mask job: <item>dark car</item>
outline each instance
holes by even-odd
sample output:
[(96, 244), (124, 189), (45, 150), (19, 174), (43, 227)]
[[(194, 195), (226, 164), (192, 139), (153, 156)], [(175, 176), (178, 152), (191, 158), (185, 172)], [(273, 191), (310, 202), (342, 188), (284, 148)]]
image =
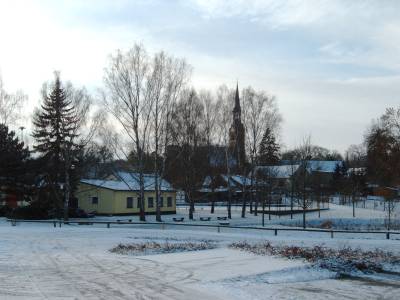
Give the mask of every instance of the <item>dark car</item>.
[(89, 212), (91, 213), (86, 212), (82, 209), (78, 208), (70, 208), (69, 211), (69, 217), (74, 218), (92, 218), (96, 215), (95, 214), (94, 212)]

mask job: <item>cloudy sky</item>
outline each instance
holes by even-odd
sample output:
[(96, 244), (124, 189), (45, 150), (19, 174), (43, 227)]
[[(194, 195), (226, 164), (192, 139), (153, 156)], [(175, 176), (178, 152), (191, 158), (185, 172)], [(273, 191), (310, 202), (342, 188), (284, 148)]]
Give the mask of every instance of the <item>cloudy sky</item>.
[(259, 0), (90, 0), (25, 0), (0, 0), (0, 70), (8, 92), (23, 89), (29, 96), (28, 111), (37, 104), (42, 83), (52, 79), (52, 70), (60, 70), (63, 78), (93, 90), (101, 86), (104, 66), (108, 55), (118, 49), (126, 49), (140, 41), (150, 52), (162, 50), (179, 57), (184, 57), (194, 67), (193, 86), (214, 89), (221, 83), (233, 87), (238, 79), (240, 87), (251, 85), (275, 95), (284, 118), (282, 140), (288, 148), (297, 145), (305, 135), (311, 134), (313, 143), (343, 151), (351, 144), (360, 143), (371, 120), (382, 114), (386, 107), (400, 105), (400, 1), (378, 0), (374, 1), (294, 0), (281, 1)]

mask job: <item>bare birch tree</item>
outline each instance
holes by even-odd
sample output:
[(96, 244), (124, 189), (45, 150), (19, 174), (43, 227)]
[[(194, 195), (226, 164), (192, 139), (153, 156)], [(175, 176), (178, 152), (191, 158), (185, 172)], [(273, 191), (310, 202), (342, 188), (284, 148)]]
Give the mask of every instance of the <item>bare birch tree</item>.
[[(212, 183), (216, 175), (217, 166), (215, 165), (220, 162), (214, 161), (218, 158), (212, 156), (218, 155), (213, 149), (218, 142), (218, 134), (215, 128), (220, 111), (221, 107), (220, 108), (221, 101), (216, 101), (215, 97), (208, 91), (204, 90), (199, 92), (199, 96), (200, 100), (203, 105), (204, 109), (204, 116), (203, 120), (204, 134), (207, 150), (207, 162), (209, 167), (209, 171), (208, 176), (210, 176)], [(214, 185), (211, 185), (212, 189), (211, 194), (212, 199), (211, 204), (211, 213), (214, 213), (215, 204), (214, 193)]]
[(71, 173), (76, 167), (74, 160), (78, 157), (78, 152), (88, 145), (104, 121), (104, 113), (100, 110), (96, 112), (90, 117), (92, 102), (91, 96), (87, 92), (85, 88), (75, 88), (69, 83), (65, 86), (66, 98), (71, 102), (71, 106), (73, 110), (71, 124), (73, 125), (69, 127), (70, 135), (66, 136), (61, 150), (64, 162), (64, 174), (65, 178), (64, 191), (64, 221), (68, 220), (68, 214), (71, 189)]
[(27, 98), (27, 97), (22, 91), (18, 91), (14, 94), (10, 94), (5, 90), (3, 82), (1, 75), (0, 76), (0, 124), (9, 125), (15, 125), (15, 123), (20, 117), (21, 109), (23, 105)]
[(200, 172), (196, 156), (198, 155), (200, 146), (204, 144), (204, 138), (201, 125), (203, 121), (202, 121), (204, 109), (194, 89), (186, 89), (181, 92), (180, 98), (174, 110), (172, 118), (173, 119), (173, 123), (171, 127), (172, 131), (173, 143), (179, 147), (180, 151), (179, 157), (180, 157), (183, 168), (182, 172), (184, 173), (183, 184), (185, 194), (189, 202), (189, 219), (193, 219), (195, 196), (195, 191), (199, 182), (198, 179)]
[(138, 163), (136, 167), (139, 174), (139, 178), (140, 194), (139, 198), (140, 220), (145, 222), (144, 189), (145, 191), (143, 160), (146, 148), (148, 148), (151, 111), (153, 104), (153, 90), (152, 77), (153, 73), (151, 63), (148, 54), (142, 45), (135, 44), (133, 48), (125, 52), (119, 51), (114, 55), (110, 55), (109, 65), (105, 70), (105, 74), (104, 79), (106, 87), (106, 91), (103, 95), (103, 103), (107, 109), (122, 128), (127, 138), (135, 150), (138, 159)]
[(225, 162), (227, 182), (227, 193), (228, 191), (227, 208), (228, 218), (231, 219), (232, 190), (231, 189), (231, 177), (232, 159), (231, 154), (229, 148), (229, 134), (231, 122), (231, 99), (233, 98), (234, 92), (233, 90), (229, 90), (226, 85), (221, 85), (217, 90), (217, 99), (219, 108), (216, 123), (217, 135), (220, 139), (217, 139), (217, 143), (223, 145), (224, 149)]
[(311, 195), (311, 190), (312, 170), (310, 170), (309, 161), (312, 157), (312, 152), (311, 137), (304, 137), (302, 144), (296, 149), (296, 160), (300, 165), (294, 179), (295, 191), (297, 195), (297, 200), (303, 212), (303, 228), (306, 228), (306, 215), (307, 209), (312, 205), (313, 201)]
[(168, 146), (171, 142), (170, 131), (172, 110), (182, 89), (185, 85), (189, 77), (190, 68), (184, 60), (172, 58), (168, 56), (163, 52), (156, 54), (153, 60), (153, 72), (149, 83), (152, 91), (152, 100), (153, 104), (151, 112), (151, 134), (153, 142), (154, 164), (156, 207), (156, 220), (161, 222), (161, 200), (160, 196), (161, 184), (165, 166), (166, 157), (165, 152)]
[[(267, 128), (271, 129), (271, 132), (276, 133), (281, 123), (282, 119), (277, 107), (275, 98), (262, 91), (255, 91), (252, 87), (248, 87), (242, 91), (242, 101), (243, 121), (245, 129), (245, 143), (246, 151), (250, 160), (251, 182), (251, 189), (253, 189), (254, 181), (254, 169), (258, 162), (257, 156), (258, 156), (260, 143)], [(245, 193), (243, 193), (242, 212), (242, 217), (245, 217), (246, 205)], [(257, 215), (257, 210), (258, 202), (256, 199), (254, 214)], [(243, 176), (246, 176), (246, 170), (244, 170)]]

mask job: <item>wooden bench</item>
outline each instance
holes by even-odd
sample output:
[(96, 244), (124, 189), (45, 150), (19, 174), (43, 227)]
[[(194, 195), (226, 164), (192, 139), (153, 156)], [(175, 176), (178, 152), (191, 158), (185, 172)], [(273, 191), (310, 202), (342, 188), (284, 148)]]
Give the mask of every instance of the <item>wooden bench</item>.
[(227, 220), (227, 217), (217, 217), (218, 220)]
[(211, 217), (200, 217), (200, 220), (203, 221), (210, 221), (211, 219)]
[(174, 217), (173, 220), (175, 222), (183, 222), (184, 221), (184, 217), (180, 217), (178, 218)]

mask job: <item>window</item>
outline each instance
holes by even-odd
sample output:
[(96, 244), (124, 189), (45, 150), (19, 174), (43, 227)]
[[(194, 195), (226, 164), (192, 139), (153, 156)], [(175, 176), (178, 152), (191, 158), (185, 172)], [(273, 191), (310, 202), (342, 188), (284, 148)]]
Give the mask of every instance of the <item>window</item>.
[(172, 203), (172, 197), (167, 197), (167, 207), (172, 207), (173, 206)]
[(127, 197), (126, 200), (126, 208), (133, 208), (133, 198), (131, 197)]
[(164, 205), (163, 197), (160, 197), (160, 207), (163, 207)]
[(148, 208), (153, 208), (154, 206), (154, 201), (153, 197), (148, 197)]
[(98, 204), (98, 197), (92, 197), (92, 205)]
[(137, 208), (140, 209), (140, 199), (142, 198), (138, 197), (137, 200)]

